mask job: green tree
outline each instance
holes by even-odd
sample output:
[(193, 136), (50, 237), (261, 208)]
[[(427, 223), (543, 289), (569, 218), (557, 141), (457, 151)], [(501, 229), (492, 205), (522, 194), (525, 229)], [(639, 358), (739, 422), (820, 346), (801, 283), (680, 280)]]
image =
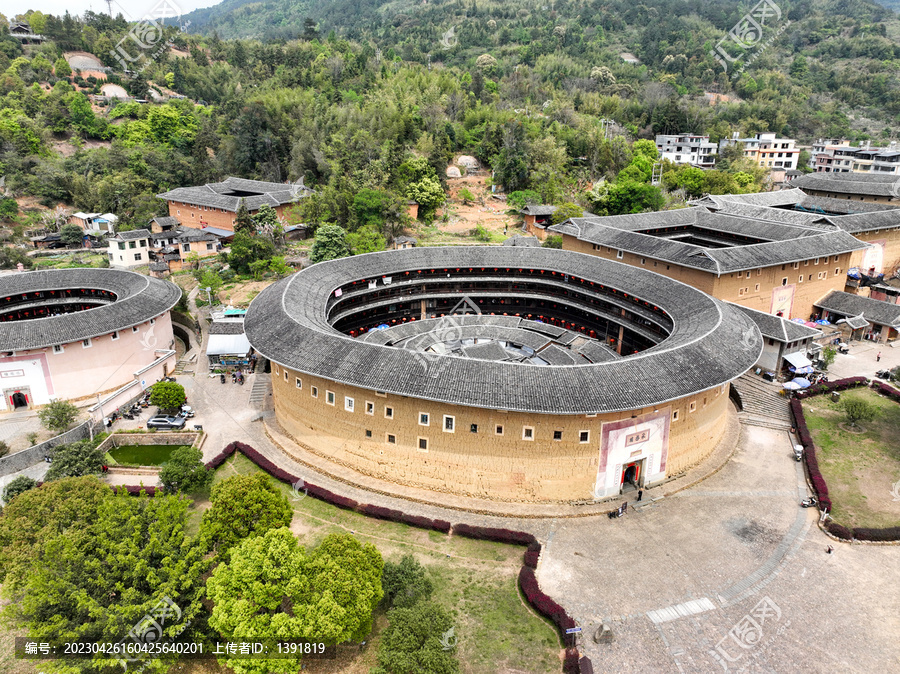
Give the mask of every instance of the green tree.
[(201, 534), (209, 547), (217, 552), (220, 557), (227, 558), (232, 548), (242, 540), (253, 535), (259, 536), (270, 530), (289, 525), (292, 518), (292, 512), (287, 499), (264, 473), (254, 473), (230, 477), (214, 485), (210, 497), (211, 507), (204, 515), (201, 527)]
[(879, 412), (878, 408), (868, 401), (860, 397), (853, 396), (851, 397), (844, 397), (840, 404), (848, 423), (855, 428), (858, 422), (863, 421), (870, 421), (876, 418)]
[(347, 234), (347, 241), (348, 247), (353, 255), (382, 251), (386, 248), (386, 239), (375, 225), (370, 224), (360, 228), (354, 232)]
[(583, 217), (584, 213), (583, 209), (575, 203), (567, 202), (558, 207), (551, 217), (552, 224), (559, 224), (571, 218), (578, 218)]
[(382, 586), (384, 590), (384, 600), (390, 608), (402, 608), (411, 606), (420, 600), (430, 598), (434, 588), (432, 582), (428, 576), (424, 567), (411, 555), (407, 554), (402, 557), (399, 563), (385, 562), (382, 578)]
[[(377, 549), (346, 534), (330, 534), (314, 549), (306, 553), (288, 528), (280, 528), (244, 540), (233, 552), (230, 562), (219, 565), (207, 583), (208, 596), (214, 604), (209, 623), (223, 638), (246, 637), (261, 638), (298, 637), (334, 644), (351, 639), (361, 640), (371, 629), (373, 611), (382, 597), (381, 578), (383, 562)], [(302, 657), (298, 655), (296, 659), (256, 660), (229, 658), (221, 662), (239, 674), (293, 673), (299, 671)]]
[[(160, 606), (168, 610), (161, 640), (167, 640), (199, 616), (202, 591), (201, 575), (209, 568), (200, 548), (184, 535), (189, 501), (175, 496), (131, 497), (123, 490), (117, 496), (95, 478), (75, 478), (52, 483), (16, 496), (0, 517), (4, 555), (10, 545), (23, 544), (30, 554), (26, 560), (17, 551), (2, 568), (5, 575), (3, 590), (8, 603), (3, 612), (6, 620), (40, 642), (60, 638), (121, 643), (127, 631), (149, 615), (159, 615)], [(77, 667), (63, 670), (99, 674), (117, 666), (114, 659), (98, 654), (93, 659), (79, 661)], [(151, 662), (151, 670), (160, 671), (161, 662)], [(49, 515), (50, 523), (40, 518), (43, 513)]]
[(67, 78), (71, 76), (72, 72), (71, 68), (65, 59), (61, 55), (55, 62), (53, 67), (56, 77), (61, 78)]
[(7, 221), (13, 220), (18, 214), (18, 204), (14, 198), (4, 197), (0, 199), (0, 219)]
[(0, 458), (9, 454), (10, 449), (8, 445), (5, 441), (0, 441)]
[(7, 484), (3, 491), (3, 502), (8, 505), (15, 497), (27, 491), (36, 487), (38, 483), (33, 479), (24, 475), (15, 478)]
[(542, 244), (542, 247), (547, 248), (562, 249), (562, 235), (548, 235)]
[(204, 293), (209, 287), (211, 296), (215, 297), (225, 282), (214, 269), (207, 269), (201, 274), (199, 281), (199, 286)]
[(52, 462), (44, 479), (48, 481), (64, 478), (99, 474), (104, 461), (104, 452), (99, 449), (100, 439), (94, 440), (85, 439), (77, 442), (57, 446), (51, 450)]
[(80, 247), (83, 242), (84, 232), (78, 225), (72, 224), (65, 224), (60, 230), (60, 241), (69, 247)]
[(279, 224), (278, 219), (278, 214), (272, 207), (267, 204), (262, 204), (256, 213), (251, 216), (256, 231), (271, 236)]
[(315, 238), (311, 252), (310, 258), (313, 263), (346, 257), (350, 254), (345, 230), (339, 226), (334, 224), (323, 224), (317, 229)]
[(178, 410), (185, 404), (186, 398), (184, 387), (176, 382), (162, 381), (153, 385), (151, 389), (150, 404), (158, 407), (162, 410)]
[(201, 450), (188, 446), (183, 446), (174, 450), (169, 459), (160, 470), (159, 477), (161, 483), (167, 492), (177, 492), (192, 493), (205, 488), (212, 482), (213, 472), (207, 469), (203, 461), (203, 455)]
[(448, 612), (436, 603), (429, 601), (421, 601), (408, 608), (395, 608), (388, 613), (389, 624), (382, 634), (378, 654), (378, 664), (391, 674), (458, 674), (459, 663), (450, 645), (455, 645), (454, 625)]
[(475, 201), (476, 197), (469, 189), (464, 187), (458, 191), (458, 196), (465, 204), (469, 204)]
[(824, 369), (826, 370), (834, 363), (837, 353), (837, 349), (833, 345), (829, 345), (824, 348), (822, 354), (822, 359), (825, 365)]
[(256, 233), (256, 223), (250, 214), (245, 204), (244, 199), (241, 199), (235, 216), (234, 230), (236, 234), (241, 233), (252, 236)]
[(27, 255), (25, 251), (19, 248), (7, 247), (0, 247), (0, 268), (5, 269), (15, 269), (20, 262), (26, 268), (30, 268), (34, 266), (34, 261)]
[(520, 190), (509, 193), (507, 197), (507, 204), (517, 211), (522, 209), (527, 205), (541, 203), (541, 196), (537, 191), (531, 190)]
[(610, 186), (606, 202), (606, 207), (609, 215), (617, 215), (660, 210), (664, 205), (664, 199), (660, 189), (656, 186), (632, 181), (616, 182)]
[(269, 262), (268, 266), (269, 270), (279, 277), (283, 277), (291, 274), (294, 270), (286, 261), (283, 256), (274, 256)]
[(238, 273), (245, 274), (250, 272), (250, 266), (253, 262), (261, 260), (269, 261), (274, 255), (275, 251), (274, 244), (267, 238), (249, 235), (243, 232), (235, 234), (228, 257), (228, 262)]
[(415, 201), (419, 204), (419, 219), (425, 221), (430, 220), (433, 216), (436, 209), (445, 202), (446, 196), (439, 182), (436, 178), (425, 178), (407, 186), (406, 194), (409, 199)]
[(49, 430), (61, 433), (67, 430), (72, 423), (78, 416), (78, 408), (70, 402), (62, 400), (54, 400), (47, 404), (38, 412), (38, 416), (43, 426)]

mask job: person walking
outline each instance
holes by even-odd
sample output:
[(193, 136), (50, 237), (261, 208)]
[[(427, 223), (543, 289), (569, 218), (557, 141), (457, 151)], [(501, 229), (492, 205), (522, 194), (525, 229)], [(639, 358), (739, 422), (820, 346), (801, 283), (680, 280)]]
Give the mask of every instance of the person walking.
[(637, 502), (641, 502), (642, 501), (642, 497), (643, 491), (641, 490), (639, 490), (637, 496)]
[(876, 362), (880, 362), (881, 356), (882, 355), (880, 351), (879, 351), (876, 356)]

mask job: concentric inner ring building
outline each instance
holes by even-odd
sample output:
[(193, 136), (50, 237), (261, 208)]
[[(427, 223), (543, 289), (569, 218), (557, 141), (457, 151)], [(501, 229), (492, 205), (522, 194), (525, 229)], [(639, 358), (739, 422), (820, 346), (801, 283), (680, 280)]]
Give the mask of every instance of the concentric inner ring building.
[(723, 437), (729, 409), (728, 384), (755, 364), (763, 347), (758, 329), (741, 311), (685, 284), (648, 271), (578, 253), (532, 248), (469, 247), (417, 249), (370, 254), (320, 263), (266, 288), (253, 302), (244, 321), (252, 347), (272, 361), (274, 405), (278, 422), (298, 443), (335, 462), (385, 480), (455, 494), (502, 500), (550, 502), (591, 500), (617, 494), (626, 483), (647, 487), (704, 459)]
[(169, 311), (180, 299), (180, 290), (174, 284), (129, 272), (106, 269), (70, 269), (16, 273), (0, 277), (0, 385), (3, 395), (1, 410), (12, 410), (44, 404), (54, 399), (76, 399), (114, 392), (124, 386), (144, 380), (152, 383), (165, 373), (167, 365), (174, 366), (174, 336)]

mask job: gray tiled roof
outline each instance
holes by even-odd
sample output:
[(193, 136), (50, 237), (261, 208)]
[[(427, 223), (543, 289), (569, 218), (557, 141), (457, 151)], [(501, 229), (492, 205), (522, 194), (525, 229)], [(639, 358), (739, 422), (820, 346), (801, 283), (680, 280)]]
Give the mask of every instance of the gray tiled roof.
[(873, 231), (883, 229), (892, 229), (900, 227), (900, 208), (888, 210), (830, 217), (831, 222), (847, 232), (854, 233)]
[(791, 182), (792, 188), (778, 191), (746, 194), (735, 194), (717, 195), (705, 197), (696, 203), (706, 203), (707, 200), (717, 203), (728, 201), (729, 202), (742, 203), (750, 205), (775, 207), (779, 206), (792, 205), (799, 202), (805, 195), (801, 190), (796, 188), (797, 181), (796, 179)]
[(752, 309), (735, 303), (734, 306), (755, 322), (763, 337), (775, 339), (780, 342), (787, 343), (809, 338), (815, 338), (821, 335), (822, 331), (788, 319)]
[(832, 291), (823, 299), (815, 303), (816, 307), (847, 317), (862, 316), (869, 321), (876, 324), (900, 328), (900, 306), (894, 304), (841, 291)]
[[(242, 198), (248, 211), (257, 211), (264, 203), (273, 207), (292, 202), (297, 198), (306, 196), (313, 191), (300, 182), (293, 184), (266, 182), (229, 177), (225, 181), (201, 186), (182, 187), (156, 195), (162, 199), (178, 202), (224, 209), (231, 212), (236, 212)], [(234, 194), (235, 192), (252, 194)]]
[(167, 271), (169, 268), (167, 263), (163, 261), (154, 261), (149, 266), (149, 271)]
[(112, 239), (124, 241), (142, 239), (149, 239), (151, 234), (150, 230), (142, 228), (143, 229), (139, 229), (128, 231), (118, 232)]
[(540, 247), (541, 245), (536, 236), (525, 236), (517, 234), (503, 241), (502, 245), (505, 246), (534, 247)]
[(162, 227), (174, 227), (180, 225), (179, 221), (176, 217), (170, 216), (157, 216), (159, 217), (152, 218), (150, 222), (155, 222)]
[(526, 205), (520, 212), (521, 214), (526, 215), (540, 216), (551, 215), (557, 211), (557, 207), (552, 205)]
[(865, 328), (871, 324), (862, 316), (856, 316), (854, 317), (848, 317), (848, 318), (839, 320), (838, 323), (844, 323), (853, 330)]
[(898, 190), (897, 184), (900, 177), (893, 175), (864, 174), (843, 172), (841, 173), (812, 173), (794, 179), (791, 184), (797, 188), (844, 194), (867, 196), (897, 196)]
[(740, 202), (723, 200), (718, 205), (718, 213), (753, 219), (799, 226), (825, 228), (832, 227), (824, 214), (815, 213), (762, 206)]
[[(613, 217), (574, 218), (548, 229), (553, 232), (570, 235), (587, 242), (717, 274), (731, 273), (864, 249), (867, 246), (848, 233), (840, 230), (826, 231), (733, 217), (711, 213), (704, 206), (672, 211)], [(688, 225), (715, 232), (744, 235), (764, 239), (764, 243), (731, 246), (722, 248), (706, 247), (643, 233), (637, 231)]]
[[(729, 382), (750, 368), (761, 354), (762, 341), (757, 327), (738, 310), (680, 282), (643, 270), (587, 255), (560, 250), (507, 247), (435, 247), (373, 253), (319, 263), (266, 288), (253, 301), (245, 318), (246, 334), (254, 348), (274, 362), (291, 369), (367, 389), (467, 406), (540, 413), (571, 414), (625, 410), (658, 405)], [(352, 338), (334, 329), (326, 320), (325, 306), (335, 289), (355, 280), (384, 276), (400, 277), (404, 272), (436, 267), (469, 268), (489, 267), (542, 269), (602, 282), (663, 309), (675, 323), (668, 337), (644, 352), (602, 363), (537, 367), (515, 363), (440, 356), (423, 361), (421, 354)]]
[(170, 282), (120, 270), (82, 268), (78, 269), (27, 272), (0, 277), (0, 293), (7, 294), (78, 288), (102, 289), (115, 293), (118, 299), (110, 304), (83, 311), (52, 317), (0, 323), (0, 350), (10, 351), (41, 348), (95, 337), (143, 323), (171, 309), (181, 297), (179, 287)]
[(231, 321), (213, 321), (209, 327), (209, 335), (236, 335), (243, 334), (245, 331), (243, 321), (233, 320)]

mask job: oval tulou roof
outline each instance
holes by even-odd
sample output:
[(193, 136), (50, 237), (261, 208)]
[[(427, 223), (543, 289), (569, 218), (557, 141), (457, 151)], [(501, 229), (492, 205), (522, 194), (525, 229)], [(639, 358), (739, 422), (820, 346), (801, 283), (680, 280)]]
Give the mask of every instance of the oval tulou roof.
[[(580, 253), (538, 248), (498, 247), (435, 247), (373, 253), (316, 264), (263, 290), (252, 303), (245, 318), (246, 334), (254, 348), (272, 361), (297, 371), (368, 389), (459, 405), (515, 411), (558, 414), (587, 414), (651, 407), (724, 384), (743, 374), (756, 363), (763, 346), (758, 328), (741, 311), (685, 284), (642, 269)], [(643, 352), (604, 363), (541, 366), (430, 355), (351, 338), (332, 327), (326, 319), (326, 304), (337, 288), (352, 281), (398, 275), (421, 269), (473, 267), (540, 269), (573, 275), (610, 286), (662, 308), (675, 323), (669, 336)]]
[(117, 301), (91, 309), (57, 316), (0, 323), (0, 350), (7, 351), (34, 349), (96, 337), (139, 324), (157, 316), (172, 308), (180, 298), (180, 289), (173, 283), (131, 272), (118, 270), (81, 268), (76, 269), (24, 272), (0, 277), (0, 297), (16, 294), (52, 290), (75, 289), (94, 289), (110, 291), (117, 295)]

